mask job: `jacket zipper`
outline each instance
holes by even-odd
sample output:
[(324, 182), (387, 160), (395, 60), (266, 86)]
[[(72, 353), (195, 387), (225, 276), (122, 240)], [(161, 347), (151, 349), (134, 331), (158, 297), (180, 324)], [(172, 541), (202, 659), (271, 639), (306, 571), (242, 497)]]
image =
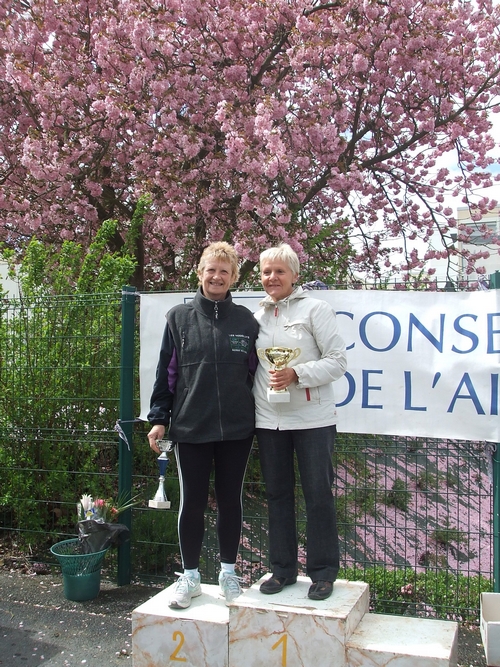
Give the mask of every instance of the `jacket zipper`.
[(219, 384), (218, 365), (218, 355), (217, 340), (215, 323), (218, 319), (218, 304), (216, 300), (214, 303), (214, 321), (212, 324), (213, 339), (214, 349), (214, 360), (215, 376), (217, 396), (217, 400), (219, 413), (219, 424), (221, 436), (221, 440), (225, 439), (224, 438), (223, 428), (221, 414), (221, 405)]
[[(309, 388), (305, 388), (306, 401), (311, 401), (311, 395), (310, 390)], [(274, 308), (274, 317), (277, 318), (279, 317), (279, 309), (277, 303)], [(276, 328), (278, 324), (278, 320), (276, 320)], [(273, 336), (273, 343), (275, 342), (274, 335)]]

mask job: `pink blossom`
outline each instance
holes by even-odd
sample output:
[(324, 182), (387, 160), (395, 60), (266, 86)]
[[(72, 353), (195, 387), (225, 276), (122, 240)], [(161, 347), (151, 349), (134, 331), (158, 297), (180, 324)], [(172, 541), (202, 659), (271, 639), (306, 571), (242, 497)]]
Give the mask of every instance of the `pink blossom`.
[(353, 59), (352, 63), (354, 71), (359, 73), (366, 72), (368, 68), (369, 64), (367, 58), (361, 54), (356, 54)]
[[(124, 242), (138, 197), (149, 192), (152, 199), (151, 213), (142, 225), (145, 281), (151, 288), (176, 254), (179, 272), (172, 280), (181, 286), (204, 245), (224, 229), (249, 259), (276, 238), (303, 243), (319, 232), (324, 221), (345, 221), (347, 236), (358, 238), (362, 247), (351, 262), (353, 268), (377, 274), (381, 264), (423, 268), (422, 259), (413, 253), (391, 261), (382, 253), (390, 238), (399, 249), (407, 239), (438, 242), (453, 224), (451, 197), (467, 205), (478, 204), (472, 215), (479, 221), (497, 202), (477, 198), (474, 192), (499, 181), (493, 154), (496, 145), (490, 114), (498, 94), (500, 5), (491, 3), (416, 3), (411, 0), (385, 4), (370, 0), (343, 3), (331, 9), (309, 1), (232, 3), (227, 0), (152, 3), (128, 0), (100, 3), (31, 0), (29, 12), (12, 12), (0, 19), (5, 57), (0, 64), (0, 163), (2, 167), (0, 241), (17, 248), (19, 238), (42, 233), (45, 240), (56, 243), (77, 233), (84, 244), (92, 240), (102, 220), (117, 217), (119, 242)], [(327, 250), (333, 263), (346, 249), (343, 234)], [(203, 233), (193, 239), (193, 225), (203, 218)], [(456, 163), (448, 169), (440, 167), (444, 155)], [(480, 258), (473, 256), (464, 260), (471, 269)], [(437, 249), (448, 257), (453, 250), (444, 245)], [(375, 226), (380, 239), (371, 237)]]

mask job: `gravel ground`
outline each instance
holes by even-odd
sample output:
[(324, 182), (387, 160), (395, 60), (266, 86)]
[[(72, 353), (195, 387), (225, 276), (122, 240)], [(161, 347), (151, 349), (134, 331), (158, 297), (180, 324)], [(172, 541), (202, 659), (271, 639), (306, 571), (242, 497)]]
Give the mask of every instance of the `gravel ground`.
[[(0, 569), (0, 666), (5, 667), (20, 665), (27, 667), (78, 667), (100, 667), (132, 665), (131, 616), (133, 610), (148, 599), (158, 593), (159, 589), (138, 585), (118, 587), (106, 580), (102, 580), (100, 593), (96, 599), (84, 602), (74, 602), (64, 599), (61, 574), (34, 575), (12, 570)], [(458, 652), (458, 667), (487, 667), (480, 634), (478, 627), (461, 627), (459, 631)]]

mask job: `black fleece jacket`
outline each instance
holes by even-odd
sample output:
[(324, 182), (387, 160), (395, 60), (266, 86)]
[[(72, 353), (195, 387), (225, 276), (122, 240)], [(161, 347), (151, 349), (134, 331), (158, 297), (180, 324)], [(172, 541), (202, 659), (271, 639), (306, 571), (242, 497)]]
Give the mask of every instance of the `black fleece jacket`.
[(151, 398), (148, 421), (152, 424), (170, 425), (169, 438), (175, 442), (203, 443), (216, 441), (243, 439), (253, 434), (255, 423), (252, 390), (252, 373), (256, 366), (255, 343), (258, 332), (258, 325), (251, 312), (243, 306), (234, 304), (229, 291), (223, 301), (213, 301), (204, 297), (200, 287), (192, 301), (174, 307), (168, 312), (154, 387)]

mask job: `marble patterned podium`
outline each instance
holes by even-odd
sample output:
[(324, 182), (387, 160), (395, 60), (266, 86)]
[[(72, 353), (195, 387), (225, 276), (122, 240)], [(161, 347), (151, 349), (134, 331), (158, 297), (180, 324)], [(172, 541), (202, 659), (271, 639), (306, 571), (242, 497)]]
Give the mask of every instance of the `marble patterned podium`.
[(455, 622), (376, 614), (366, 614), (346, 645), (346, 667), (457, 667), (457, 646), (458, 626)]
[(311, 581), (304, 577), (299, 577), (296, 585), (286, 587), (277, 595), (264, 595), (259, 592), (259, 581), (230, 605), (229, 636), (230, 667), (288, 666), (345, 667), (345, 645), (364, 615), (369, 611), (369, 586), (364, 582), (335, 581), (333, 595), (325, 601), (313, 601), (306, 597)]
[(326, 601), (312, 601), (306, 596), (311, 580), (299, 576), (297, 583), (272, 596), (260, 594), (260, 580), (227, 607), (221, 597), (218, 586), (202, 584), (203, 595), (193, 599), (191, 606), (186, 610), (170, 609), (168, 603), (172, 587), (161, 592), (137, 608), (132, 615), (132, 647), (133, 667), (163, 667), (167, 666), (201, 667), (456, 667), (458, 625), (454, 622), (373, 614), (369, 614), (369, 586), (362, 582), (335, 581), (333, 595)]
[(189, 609), (170, 609), (168, 604), (174, 584), (133, 610), (132, 616), (133, 667), (164, 667), (168, 665), (176, 665), (180, 667), (229, 667), (228, 648), (228, 636), (229, 610), (220, 594), (219, 586), (202, 584), (202, 595), (193, 599)]

